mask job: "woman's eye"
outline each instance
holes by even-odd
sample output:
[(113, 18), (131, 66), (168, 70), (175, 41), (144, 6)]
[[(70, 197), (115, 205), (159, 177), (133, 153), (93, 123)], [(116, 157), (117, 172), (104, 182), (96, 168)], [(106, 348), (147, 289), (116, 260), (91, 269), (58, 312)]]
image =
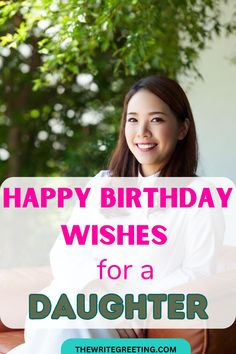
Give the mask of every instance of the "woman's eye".
[(152, 122), (164, 122), (164, 119), (160, 117), (153, 117), (151, 121)]
[(133, 117), (130, 117), (126, 120), (129, 122), (137, 122), (137, 119)]

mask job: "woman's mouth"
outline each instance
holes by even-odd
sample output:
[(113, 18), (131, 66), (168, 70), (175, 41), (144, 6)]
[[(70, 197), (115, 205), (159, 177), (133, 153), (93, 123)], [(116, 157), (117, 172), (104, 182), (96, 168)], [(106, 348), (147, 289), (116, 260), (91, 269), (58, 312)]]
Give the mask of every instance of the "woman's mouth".
[(136, 144), (136, 145), (140, 151), (145, 152), (151, 151), (153, 149), (158, 145), (154, 143), (138, 143), (140, 144)]

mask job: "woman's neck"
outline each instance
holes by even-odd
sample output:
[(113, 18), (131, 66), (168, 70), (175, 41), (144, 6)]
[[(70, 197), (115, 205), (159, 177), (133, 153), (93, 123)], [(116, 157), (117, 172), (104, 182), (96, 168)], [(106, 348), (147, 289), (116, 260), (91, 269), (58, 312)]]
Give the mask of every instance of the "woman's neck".
[(160, 172), (160, 170), (148, 169), (145, 168), (145, 169), (140, 165), (139, 164), (138, 175), (144, 177), (149, 177), (151, 176), (155, 177), (159, 176)]

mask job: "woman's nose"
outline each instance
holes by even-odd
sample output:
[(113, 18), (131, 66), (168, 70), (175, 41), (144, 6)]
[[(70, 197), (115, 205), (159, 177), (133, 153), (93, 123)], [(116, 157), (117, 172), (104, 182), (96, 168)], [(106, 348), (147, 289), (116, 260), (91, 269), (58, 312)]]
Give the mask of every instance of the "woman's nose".
[(149, 137), (151, 136), (151, 132), (148, 126), (148, 124), (141, 124), (138, 126), (137, 135), (140, 137)]

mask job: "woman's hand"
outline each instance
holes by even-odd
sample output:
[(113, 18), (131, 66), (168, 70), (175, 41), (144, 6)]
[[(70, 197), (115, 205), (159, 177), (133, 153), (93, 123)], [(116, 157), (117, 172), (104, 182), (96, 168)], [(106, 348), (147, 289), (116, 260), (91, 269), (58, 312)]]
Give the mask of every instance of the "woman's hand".
[(118, 332), (120, 337), (123, 338), (144, 338), (145, 336), (145, 331), (146, 330), (137, 328), (135, 329), (117, 329), (117, 333)]

